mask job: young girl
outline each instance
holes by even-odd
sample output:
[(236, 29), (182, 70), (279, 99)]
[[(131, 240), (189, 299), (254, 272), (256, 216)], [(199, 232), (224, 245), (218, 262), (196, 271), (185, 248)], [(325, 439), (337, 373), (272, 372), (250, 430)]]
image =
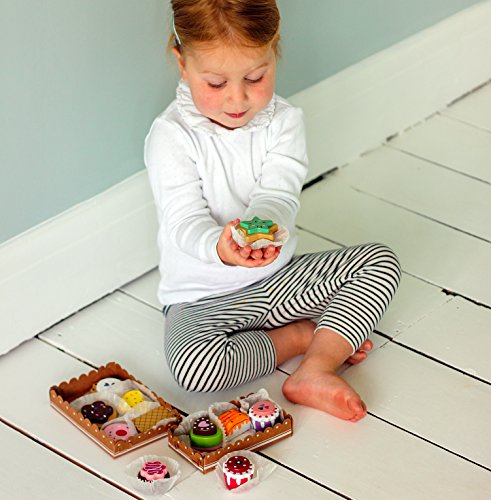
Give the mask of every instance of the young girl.
[[(182, 78), (177, 89), (177, 98), (154, 122), (145, 142), (145, 160), (158, 212), (161, 283), (158, 292), (165, 318), (165, 354), (176, 381), (188, 391), (217, 391), (237, 386), (274, 372), (276, 366), (299, 354), (305, 354), (299, 367), (284, 383), (283, 392), (290, 401), (311, 406), (355, 422), (366, 414), (366, 406), (354, 389), (335, 373), (343, 362), (357, 363), (364, 359), (373, 344), (367, 339), (387, 307), (400, 281), (400, 268), (394, 253), (384, 245), (372, 244), (295, 257), (295, 217), (299, 208), (299, 195), (308, 169), (302, 112), (274, 93), (276, 66), (279, 54), (279, 14), (275, 0), (173, 0), (173, 34), (170, 41)], [(236, 245), (230, 229), (240, 221), (254, 218), (268, 219), (288, 229), (292, 238), (280, 249), (271, 245), (259, 251)], [(330, 217), (319, 206), (319, 216)]]

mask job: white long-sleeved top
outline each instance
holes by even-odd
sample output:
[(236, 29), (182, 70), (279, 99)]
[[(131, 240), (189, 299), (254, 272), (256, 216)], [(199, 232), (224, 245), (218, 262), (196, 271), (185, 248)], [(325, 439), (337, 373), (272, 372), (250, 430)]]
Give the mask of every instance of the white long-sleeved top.
[[(155, 119), (145, 140), (145, 161), (156, 205), (159, 224), (158, 242), (160, 253), (159, 269), (161, 277), (158, 293), (159, 300), (164, 305), (194, 301), (203, 297), (232, 291), (267, 277), (285, 265), (292, 258), (296, 245), (294, 222), (299, 206), (299, 196), (307, 171), (307, 155), (302, 111), (275, 94), (267, 106), (242, 127), (232, 130), (220, 126), (199, 113), (193, 102), (189, 87), (184, 80), (178, 84), (175, 100)], [(272, 220), (281, 226), (286, 226), (291, 235), (277, 259), (270, 265), (260, 268), (247, 268), (223, 264), (217, 254), (216, 245), (224, 226), (236, 217), (246, 221), (254, 216)]]

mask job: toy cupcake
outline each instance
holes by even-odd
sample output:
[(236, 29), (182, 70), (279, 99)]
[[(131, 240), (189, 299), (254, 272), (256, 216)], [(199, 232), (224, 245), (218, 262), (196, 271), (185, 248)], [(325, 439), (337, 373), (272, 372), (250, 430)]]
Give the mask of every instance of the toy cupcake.
[(249, 410), (249, 417), (253, 426), (256, 431), (261, 431), (268, 427), (273, 427), (277, 422), (279, 418), (280, 414), (279, 408), (272, 401), (266, 400), (262, 400), (255, 403)]
[(140, 470), (137, 477), (142, 481), (147, 482), (151, 482), (159, 480), (170, 477), (167, 467), (163, 462), (159, 461), (150, 461), (146, 462)]
[(252, 479), (255, 471), (255, 466), (249, 459), (241, 455), (237, 455), (229, 458), (223, 465), (223, 472), (226, 485), (229, 490), (234, 489)]

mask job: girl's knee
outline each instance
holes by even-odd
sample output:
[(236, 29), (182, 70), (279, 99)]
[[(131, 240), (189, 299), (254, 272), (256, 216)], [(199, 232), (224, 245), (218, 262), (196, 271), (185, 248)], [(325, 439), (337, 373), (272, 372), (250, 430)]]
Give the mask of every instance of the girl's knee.
[(386, 274), (392, 278), (396, 283), (397, 286), (400, 282), (401, 272), (402, 272), (399, 260), (392, 248), (382, 243), (372, 243), (367, 245), (369, 253), (366, 264), (372, 266), (377, 266)]

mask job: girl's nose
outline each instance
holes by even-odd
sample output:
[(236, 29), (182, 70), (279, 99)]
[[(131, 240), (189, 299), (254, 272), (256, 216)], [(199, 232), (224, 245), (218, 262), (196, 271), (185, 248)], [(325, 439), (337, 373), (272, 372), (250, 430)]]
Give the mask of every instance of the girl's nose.
[[(244, 84), (240, 83), (241, 84), (230, 85), (228, 91), (227, 100), (229, 104), (239, 107), (245, 103), (248, 98), (246, 89)], [(241, 111), (241, 109), (237, 109), (236, 111)]]

